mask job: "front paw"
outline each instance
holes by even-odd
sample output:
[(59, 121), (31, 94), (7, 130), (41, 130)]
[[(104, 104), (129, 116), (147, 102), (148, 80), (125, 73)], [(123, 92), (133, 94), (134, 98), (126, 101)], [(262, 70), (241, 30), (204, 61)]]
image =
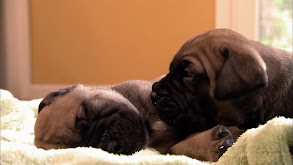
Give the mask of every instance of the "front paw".
[(234, 142), (233, 137), (229, 130), (225, 127), (221, 125), (217, 125), (219, 126), (214, 127), (211, 135), (212, 141), (212, 146), (214, 154), (213, 155), (213, 159), (217, 160), (226, 152), (228, 148), (232, 146)]

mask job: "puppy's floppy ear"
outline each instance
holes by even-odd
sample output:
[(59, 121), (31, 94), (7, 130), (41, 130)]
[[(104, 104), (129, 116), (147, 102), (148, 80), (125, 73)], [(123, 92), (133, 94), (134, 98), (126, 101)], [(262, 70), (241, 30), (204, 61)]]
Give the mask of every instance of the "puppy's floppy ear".
[(259, 54), (255, 50), (251, 49), (247, 46), (242, 46), (237, 48), (237, 46), (232, 48), (226, 47), (221, 48), (220, 53), (225, 59), (224, 64), (217, 74), (216, 79), (216, 85), (214, 93), (215, 98), (222, 100), (240, 96), (252, 91), (257, 88), (267, 86), (268, 82), (268, 79), (266, 70), (266, 66), (263, 60)]

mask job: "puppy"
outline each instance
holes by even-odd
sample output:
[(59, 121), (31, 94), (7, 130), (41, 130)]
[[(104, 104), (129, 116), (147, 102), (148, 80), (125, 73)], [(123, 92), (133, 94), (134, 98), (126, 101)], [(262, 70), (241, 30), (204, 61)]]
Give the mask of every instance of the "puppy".
[[(117, 85), (101, 88), (91, 88), (80, 85), (75, 85), (67, 88), (52, 92), (43, 99), (39, 106), (39, 113), (35, 125), (35, 146), (46, 149), (57, 148), (69, 148), (83, 146), (88, 146), (100, 148), (111, 153), (126, 154), (131, 154), (147, 146), (154, 148), (163, 154), (168, 153), (177, 154), (176, 150), (184, 150), (184, 148), (177, 147), (184, 143), (180, 143), (187, 135), (179, 129), (168, 125), (159, 118), (150, 98), (151, 89), (153, 82), (136, 80), (134, 81), (128, 81)], [(191, 151), (186, 151), (185, 155), (202, 160), (211, 161), (215, 161), (232, 145), (233, 140), (229, 131), (224, 126), (217, 126), (205, 132), (192, 135), (191, 143), (197, 143)], [(177, 144), (174, 148), (171, 147)], [(205, 148), (204, 150), (199, 148)]]
[(74, 85), (74, 86), (59, 90), (51, 93), (43, 99), (39, 106), (39, 113), (35, 125), (35, 138), (34, 142), (36, 146), (44, 149), (61, 148), (71, 148), (81, 146), (88, 146), (97, 147), (110, 152), (130, 154), (143, 148), (146, 144), (148, 137), (146, 129), (142, 118), (138, 111), (130, 102), (115, 91), (101, 88), (88, 88), (81, 85)]
[(250, 128), (256, 127), (277, 116), (293, 117), (293, 63), (292, 54), (279, 49), (270, 47), (256, 41), (252, 41), (247, 39), (238, 33), (227, 29), (215, 29), (194, 37), (187, 41), (176, 54), (170, 66), (170, 70), (168, 74), (158, 82), (153, 84), (151, 96), (152, 101), (161, 119), (168, 124), (185, 131), (189, 133), (205, 131), (219, 124), (226, 126), (235, 126), (244, 130)]

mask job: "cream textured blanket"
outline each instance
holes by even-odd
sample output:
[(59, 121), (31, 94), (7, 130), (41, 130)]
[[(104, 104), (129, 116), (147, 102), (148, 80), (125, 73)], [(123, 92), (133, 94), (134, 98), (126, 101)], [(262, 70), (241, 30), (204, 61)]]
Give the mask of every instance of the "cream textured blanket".
[[(47, 164), (80, 164), (123, 165), (127, 164), (148, 165), (167, 165), (172, 164), (181, 165), (198, 165), (211, 164), (208, 162), (203, 162), (183, 156), (167, 155), (162, 155), (153, 149), (149, 148), (140, 151), (130, 156), (110, 154), (100, 149), (92, 148), (83, 148), (48, 150), (39, 149), (35, 147), (33, 143), (34, 135), (34, 125), (37, 115), (37, 109), (41, 99), (29, 101), (21, 101), (14, 97), (9, 91), (1, 90), (1, 164)], [(218, 162), (212, 164), (220, 165), (239, 164), (281, 164), (288, 165), (292, 164), (292, 158), (289, 151), (289, 147), (293, 148), (293, 120), (283, 117), (279, 117), (273, 119), (266, 124), (254, 129), (251, 129), (244, 133), (232, 147), (220, 158)]]

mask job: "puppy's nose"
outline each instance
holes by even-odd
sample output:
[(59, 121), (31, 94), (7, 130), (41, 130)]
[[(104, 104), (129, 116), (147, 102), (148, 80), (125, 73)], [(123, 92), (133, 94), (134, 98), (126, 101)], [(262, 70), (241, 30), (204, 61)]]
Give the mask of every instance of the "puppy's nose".
[(107, 151), (113, 153), (118, 153), (116, 154), (123, 153), (123, 149), (116, 141), (111, 141), (108, 145), (107, 147)]
[(159, 95), (155, 92), (151, 92), (150, 97), (153, 103), (154, 101), (154, 103), (157, 102), (159, 99)]
[(160, 89), (161, 83), (157, 82), (153, 84), (152, 87), (152, 91), (156, 92), (157, 91)]

